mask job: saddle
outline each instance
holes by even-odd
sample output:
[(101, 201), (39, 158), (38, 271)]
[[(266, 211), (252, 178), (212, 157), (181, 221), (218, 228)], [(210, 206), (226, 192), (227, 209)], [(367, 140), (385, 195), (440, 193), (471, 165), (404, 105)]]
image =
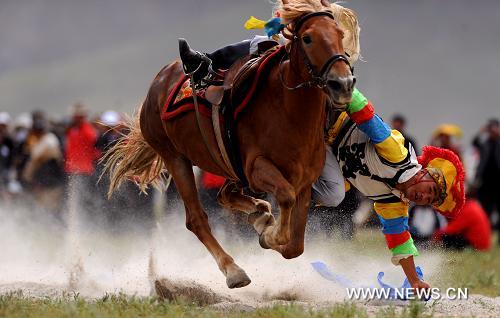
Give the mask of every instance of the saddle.
[(267, 49), (263, 54), (256, 56), (249, 56), (241, 67), (234, 73), (229, 72), (225, 79), (223, 86), (209, 86), (205, 92), (205, 98), (213, 105), (220, 105), (222, 114), (224, 118), (228, 117), (232, 117), (232, 121), (237, 121), (242, 113), (250, 102), (258, 89), (263, 85), (263, 79), (277, 62), (279, 62), (286, 52), (283, 46), (274, 46)]
[[(200, 115), (212, 118), (213, 126), (220, 152), (228, 169), (245, 187), (248, 183), (244, 174), (240, 156), (238, 151), (239, 147), (236, 135), (237, 122), (244, 113), (254, 96), (256, 91), (263, 85), (270, 71), (285, 55), (287, 50), (282, 46), (275, 46), (259, 56), (250, 56), (243, 60), (243, 65), (235, 72), (229, 71), (226, 75), (223, 86), (209, 86), (203, 91), (197, 91), (197, 99)], [(165, 104), (161, 119), (170, 120), (185, 112), (194, 110), (194, 100), (188, 77), (184, 75), (175, 86)]]

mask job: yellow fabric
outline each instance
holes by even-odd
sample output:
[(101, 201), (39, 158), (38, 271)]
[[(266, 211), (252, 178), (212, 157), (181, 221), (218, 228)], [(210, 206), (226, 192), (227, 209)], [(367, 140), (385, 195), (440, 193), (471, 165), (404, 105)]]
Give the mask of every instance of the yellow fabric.
[(375, 202), (374, 204), (374, 208), (377, 214), (379, 214), (382, 218), (387, 219), (392, 219), (402, 217), (408, 217), (408, 209), (409, 205), (401, 201), (402, 202), (389, 203), (385, 203)]
[(341, 129), (342, 125), (345, 121), (349, 119), (348, 115), (346, 111), (343, 111), (339, 116), (335, 122), (329, 129), (326, 137), (326, 141), (328, 145), (332, 145)]
[(260, 20), (256, 18), (253, 16), (251, 16), (245, 23), (244, 25), (245, 29), (260, 29), (264, 28), (267, 21)]
[(457, 171), (453, 164), (449, 161), (441, 158), (437, 158), (432, 160), (428, 163), (427, 167), (439, 168), (442, 172), (446, 181), (446, 191), (448, 194), (446, 198), (443, 203), (439, 206), (437, 208), (442, 211), (446, 212), (447, 211), (452, 211), (456, 204), (450, 190), (454, 183), (457, 175)]
[(351, 188), (351, 184), (346, 180), (344, 180), (345, 186), (345, 192), (349, 191)]
[(374, 145), (379, 156), (392, 163), (397, 163), (403, 161), (407, 157), (408, 151), (404, 144), (405, 140), (403, 136), (400, 132), (396, 130), (392, 130), (390, 136), (383, 141)]

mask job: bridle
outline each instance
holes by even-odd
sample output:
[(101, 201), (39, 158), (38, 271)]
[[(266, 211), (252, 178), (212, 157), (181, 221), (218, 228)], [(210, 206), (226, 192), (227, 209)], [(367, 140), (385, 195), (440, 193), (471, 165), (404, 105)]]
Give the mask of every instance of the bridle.
[(301, 40), (298, 35), (299, 32), (304, 23), (311, 18), (319, 16), (326, 16), (334, 20), (332, 13), (325, 11), (320, 11), (306, 14), (300, 17), (297, 22), (294, 23), (291, 42), (292, 50), (294, 45), (298, 45), (300, 55), (302, 55), (306, 68), (311, 77), (309, 81), (304, 82), (295, 86), (291, 87), (286, 84), (281, 70), (281, 66), (284, 61), (285, 55), (280, 62), (280, 79), (284, 87), (290, 90), (294, 90), (305, 87), (311, 87), (315, 86), (321, 89), (325, 89), (328, 81), (327, 77), (330, 70), (334, 63), (338, 61), (344, 61), (350, 68), (352, 73), (354, 71), (347, 58), (347, 54), (336, 54), (330, 57), (321, 68), (319, 72), (317, 71), (315, 66), (310, 61), (305, 51)]

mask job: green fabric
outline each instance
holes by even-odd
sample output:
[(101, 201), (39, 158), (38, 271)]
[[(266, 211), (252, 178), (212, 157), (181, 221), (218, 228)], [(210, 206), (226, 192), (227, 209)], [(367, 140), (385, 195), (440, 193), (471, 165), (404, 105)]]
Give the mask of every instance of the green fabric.
[(352, 102), (348, 103), (346, 108), (348, 112), (352, 114), (361, 110), (368, 104), (368, 101), (366, 97), (356, 88), (354, 88), (352, 96)]
[(406, 242), (391, 249), (393, 255), (399, 255), (404, 254), (408, 255), (408, 254), (412, 255), (417, 256), (419, 255), (418, 251), (414, 244), (413, 239), (410, 237)]

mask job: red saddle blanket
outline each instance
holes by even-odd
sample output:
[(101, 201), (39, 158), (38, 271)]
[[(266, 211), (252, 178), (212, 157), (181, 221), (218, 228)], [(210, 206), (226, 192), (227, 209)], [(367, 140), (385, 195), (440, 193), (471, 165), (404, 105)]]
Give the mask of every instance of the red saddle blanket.
[[(164, 120), (169, 120), (187, 112), (192, 111), (195, 109), (193, 97), (193, 92), (191, 86), (190, 79), (187, 75), (183, 75), (174, 87), (167, 99), (165, 103), (161, 117)], [(205, 99), (205, 91), (198, 91), (197, 93), (199, 109), (200, 113), (205, 116), (211, 117), (211, 103)]]
[[(270, 50), (260, 57), (250, 60), (240, 71), (245, 69), (247, 65), (248, 70), (235, 76), (235, 85), (233, 88), (230, 105), (221, 105), (227, 109), (226, 113), (232, 113), (231, 119), (236, 121), (246, 108), (257, 90), (273, 65), (279, 62), (286, 52), (283, 46)], [(194, 104), (193, 93), (189, 77), (184, 74), (179, 80), (170, 93), (164, 105), (161, 117), (164, 120), (170, 120), (184, 113), (195, 110)], [(200, 113), (205, 116), (211, 117), (211, 103), (205, 99), (205, 91), (198, 91), (197, 94)], [(221, 118), (222, 122), (225, 119)]]

